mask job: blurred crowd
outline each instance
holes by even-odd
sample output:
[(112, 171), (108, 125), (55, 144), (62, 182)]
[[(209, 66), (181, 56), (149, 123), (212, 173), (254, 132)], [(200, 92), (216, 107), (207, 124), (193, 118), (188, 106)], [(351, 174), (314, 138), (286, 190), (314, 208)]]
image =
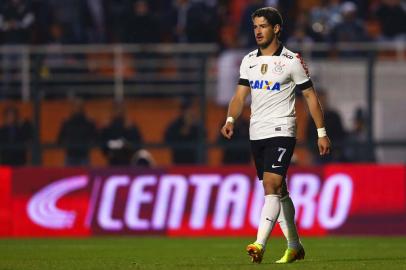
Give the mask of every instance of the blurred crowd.
[(268, 6), (278, 7), (285, 19), (282, 40), (289, 43), (385, 40), (405, 40), (406, 32), (406, 4), (404, 0), (316, 0), (312, 1), (278, 0), (81, 0), (1, 0), (0, 5), (0, 44), (50, 44), (54, 43), (69, 44), (96, 43), (174, 43), (179, 42), (198, 43), (211, 42), (218, 43), (221, 48), (254, 47), (250, 14), (259, 7)]
[[(64, 149), (64, 166), (87, 166), (92, 165), (90, 154), (91, 150), (98, 149), (102, 153), (106, 162), (110, 166), (125, 166), (148, 167), (159, 166), (151, 153), (147, 150), (148, 146), (142, 135), (138, 126), (131, 120), (123, 104), (112, 103), (112, 112), (108, 120), (101, 125), (87, 115), (84, 100), (77, 98), (71, 102), (70, 114), (59, 125), (59, 129), (53, 143), (55, 148)], [(207, 125), (201, 125), (200, 110), (196, 99), (180, 98), (178, 112), (168, 123), (161, 123), (164, 127), (161, 144), (170, 151), (170, 159), (172, 165), (192, 165), (201, 164), (200, 154), (207, 154), (209, 144), (215, 145), (217, 149), (221, 151), (221, 164), (227, 165), (252, 163), (249, 142), (249, 120), (247, 114), (242, 114), (235, 125), (233, 139), (229, 141), (219, 134), (214, 142), (207, 141)], [(326, 127), (334, 146), (332, 154), (326, 157), (320, 157), (318, 153), (316, 128), (311, 118), (304, 125), (306, 132), (305, 138), (298, 139), (298, 144), (309, 153), (307, 164), (321, 164), (331, 162), (360, 162), (371, 161), (372, 154), (366, 144), (367, 128), (367, 117), (363, 109), (356, 109), (350, 129), (345, 129), (340, 116), (327, 102), (327, 94), (323, 89), (319, 89), (318, 94), (324, 110)], [(21, 118), (17, 107), (11, 105), (4, 108), (3, 117), (0, 121), (0, 164), (18, 166), (31, 165), (30, 152), (35, 144), (35, 128), (31, 121)], [(295, 153), (292, 161), (298, 164), (305, 164), (299, 161)], [(220, 130), (221, 124), (215, 130)]]
[[(324, 42), (332, 43), (341, 42), (385, 41), (406, 40), (406, 1), (398, 0), (315, 0), (311, 1), (277, 0), (69, 0), (0, 0), (0, 45), (31, 44), (140, 43), (217, 43), (221, 49), (246, 48), (256, 47), (255, 40), (252, 36), (251, 13), (262, 6), (277, 6), (285, 20), (281, 40), (289, 45), (300, 45), (305, 43)], [(144, 141), (136, 125), (126, 120), (126, 112), (123, 106), (117, 105), (108, 125), (100, 128), (85, 115), (83, 101), (78, 100), (73, 103), (71, 116), (62, 123), (55, 144), (65, 149), (65, 164), (74, 166), (89, 165), (90, 161), (89, 153), (92, 148), (99, 147), (110, 165), (123, 165), (154, 166), (155, 162), (151, 154), (143, 148)], [(351, 130), (344, 130), (340, 115), (329, 107), (324, 92), (320, 90), (320, 97), (325, 109), (327, 130), (334, 143), (334, 153), (327, 159), (318, 159), (315, 129), (311, 120), (307, 125), (306, 143), (315, 163), (369, 161), (373, 155), (365, 150), (367, 115), (360, 109), (355, 111)], [(199, 149), (199, 140), (206, 134), (195, 109), (199, 107), (188, 99), (180, 104), (178, 117), (167, 125), (162, 143), (170, 146), (173, 164), (197, 164), (203, 149)], [(0, 164), (23, 165), (30, 163), (27, 157), (35, 137), (32, 124), (20, 118), (18, 110), (14, 107), (7, 107), (3, 113), (3, 120), (0, 129)], [(235, 139), (231, 142), (219, 136), (215, 143), (223, 150), (222, 163), (227, 164), (245, 164), (251, 162), (248, 140), (249, 119), (241, 119), (236, 127)]]

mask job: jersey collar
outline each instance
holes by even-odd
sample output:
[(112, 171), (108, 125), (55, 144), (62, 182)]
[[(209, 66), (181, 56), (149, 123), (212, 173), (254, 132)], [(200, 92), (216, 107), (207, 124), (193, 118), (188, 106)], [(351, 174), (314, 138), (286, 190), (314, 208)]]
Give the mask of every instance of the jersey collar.
[[(271, 56), (280, 56), (283, 49), (283, 46), (281, 42), (280, 45), (273, 55)], [(258, 51), (256, 56), (258, 57), (262, 55), (262, 53), (259, 47), (258, 50)]]

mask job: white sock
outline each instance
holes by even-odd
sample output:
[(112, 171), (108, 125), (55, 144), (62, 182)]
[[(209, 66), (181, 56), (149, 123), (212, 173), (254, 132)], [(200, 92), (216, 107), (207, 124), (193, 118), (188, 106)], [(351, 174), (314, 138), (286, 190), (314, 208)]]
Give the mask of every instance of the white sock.
[(288, 195), (280, 199), (280, 206), (281, 204), (280, 214), (278, 218), (278, 222), (283, 233), (288, 243), (288, 248), (298, 249), (301, 245), (296, 226), (294, 219), (295, 215), (295, 210), (294, 205), (289, 195)]
[(265, 195), (265, 201), (261, 213), (259, 225), (257, 234), (257, 238), (256, 243), (260, 244), (265, 247), (268, 238), (277, 221), (281, 207), (280, 200), (280, 195), (272, 194), (270, 195)]

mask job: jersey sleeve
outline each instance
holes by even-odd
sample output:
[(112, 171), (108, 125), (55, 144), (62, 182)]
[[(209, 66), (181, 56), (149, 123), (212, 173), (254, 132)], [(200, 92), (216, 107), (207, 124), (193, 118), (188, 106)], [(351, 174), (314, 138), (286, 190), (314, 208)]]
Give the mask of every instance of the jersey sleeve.
[(240, 68), (240, 77), (238, 83), (238, 85), (241, 85), (250, 87), (249, 80), (248, 81), (247, 66), (247, 62), (246, 57), (244, 57), (241, 63)]
[(292, 79), (294, 82), (299, 88), (302, 91), (309, 88), (313, 86), (313, 84), (311, 80), (307, 66), (304, 62), (300, 55), (297, 55), (295, 59), (294, 58), (292, 66), (291, 75)]

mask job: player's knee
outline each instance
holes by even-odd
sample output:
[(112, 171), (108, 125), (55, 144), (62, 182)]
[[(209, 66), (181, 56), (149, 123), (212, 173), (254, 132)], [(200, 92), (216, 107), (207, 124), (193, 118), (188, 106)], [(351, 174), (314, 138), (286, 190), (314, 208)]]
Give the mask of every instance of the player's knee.
[(281, 195), (282, 193), (282, 180), (283, 180), (282, 176), (276, 174), (270, 173), (264, 173), (263, 185), (264, 189), (265, 195), (276, 194)]
[(273, 195), (271, 194), (281, 195), (281, 190), (278, 186), (272, 185), (265, 185), (264, 183), (264, 194), (267, 195)]

